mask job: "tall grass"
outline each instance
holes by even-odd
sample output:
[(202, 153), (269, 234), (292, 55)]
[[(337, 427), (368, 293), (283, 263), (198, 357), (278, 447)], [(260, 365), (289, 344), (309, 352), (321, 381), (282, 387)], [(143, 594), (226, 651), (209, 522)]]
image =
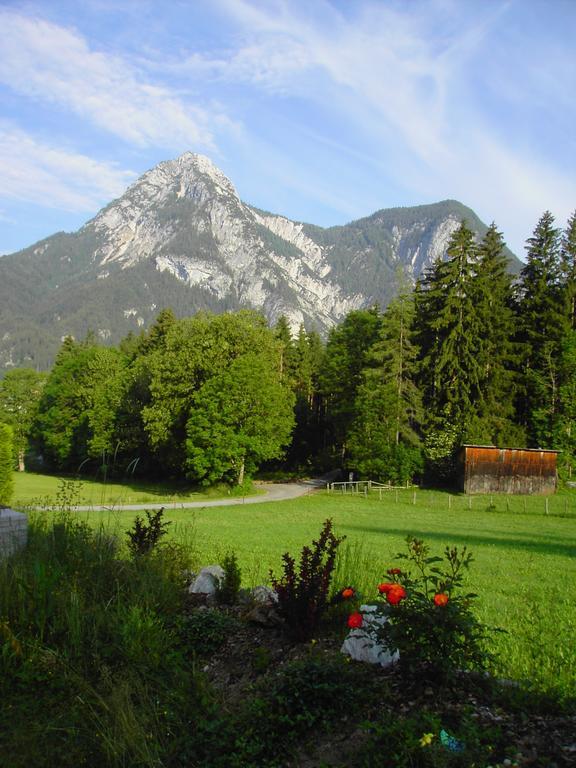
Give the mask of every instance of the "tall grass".
[[(196, 698), (194, 678), (184, 660), (173, 625), (173, 617), (182, 611), (183, 573), (189, 562), (183, 547), (172, 544), (147, 557), (132, 560), (119, 556), (120, 540), (102, 527), (94, 528), (64, 512), (53, 516), (33, 514), (29, 522), (29, 543), (25, 550), (0, 564), (0, 698), (5, 704), (0, 715), (0, 755), (10, 756), (10, 767), (67, 765), (159, 766), (159, 754), (166, 750), (169, 730), (166, 712), (184, 700), (193, 703)], [(22, 737), (24, 724), (29, 738)]]

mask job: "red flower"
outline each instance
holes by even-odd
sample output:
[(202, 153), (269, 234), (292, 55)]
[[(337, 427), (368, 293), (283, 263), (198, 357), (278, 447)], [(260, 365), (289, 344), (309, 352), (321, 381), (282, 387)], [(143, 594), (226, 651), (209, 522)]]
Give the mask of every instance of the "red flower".
[(363, 623), (363, 619), (362, 614), (358, 612), (353, 612), (348, 618), (347, 623), (349, 628), (353, 629), (360, 628)]
[(351, 587), (346, 587), (348, 588), (344, 588), (341, 592), (341, 595), (343, 599), (348, 599), (354, 596), (354, 589)]
[(435, 593), (433, 600), (436, 606), (443, 607), (448, 603), (449, 599), (449, 595), (445, 593)]
[(382, 594), (388, 594), (389, 591), (395, 586), (397, 586), (393, 583), (382, 583), (378, 585), (378, 591)]
[(406, 597), (406, 591), (403, 586), (398, 584), (394, 584), (391, 589), (387, 593), (386, 598), (388, 603), (392, 605), (397, 605), (400, 601)]
[(392, 568), (387, 570), (387, 574), (390, 575), (401, 575), (402, 572), (401, 569), (396, 567), (397, 568)]

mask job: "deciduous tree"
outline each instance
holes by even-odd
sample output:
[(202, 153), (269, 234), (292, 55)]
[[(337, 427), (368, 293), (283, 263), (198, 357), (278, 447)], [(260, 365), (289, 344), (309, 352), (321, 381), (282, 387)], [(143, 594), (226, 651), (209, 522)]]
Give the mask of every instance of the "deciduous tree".
[(28, 440), (31, 428), (38, 406), (43, 386), (47, 378), (46, 374), (38, 372), (29, 368), (17, 368), (7, 372), (5, 376), (0, 382), (0, 421), (10, 425), (13, 431), (14, 441), (14, 454), (17, 458), (19, 471), (25, 471), (25, 454), (28, 447)]
[(265, 354), (247, 353), (231, 361), (225, 370), (208, 378), (194, 395), (187, 424), (186, 463), (188, 477), (207, 485), (224, 480), (239, 484), (243, 483), (246, 473), (251, 474), (262, 461), (280, 457), (289, 441), (294, 421), (293, 412), (294, 398), (288, 387), (281, 383), (279, 371)]

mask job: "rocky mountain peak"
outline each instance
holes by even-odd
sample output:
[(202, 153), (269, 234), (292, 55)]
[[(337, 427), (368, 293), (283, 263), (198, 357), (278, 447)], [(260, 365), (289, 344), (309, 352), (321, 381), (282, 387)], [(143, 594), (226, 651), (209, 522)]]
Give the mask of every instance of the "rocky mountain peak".
[(172, 307), (178, 315), (191, 315), (201, 309), (219, 312), (249, 307), (261, 311), (272, 324), (283, 314), (295, 332), (301, 324), (324, 333), (352, 310), (377, 304), (384, 308), (397, 292), (399, 268), (412, 280), (445, 251), (451, 234), (464, 218), (481, 237), (487, 229), (469, 208), (450, 200), (426, 206), (381, 210), (363, 219), (327, 229), (295, 221), (242, 203), (231, 181), (209, 158), (188, 151), (151, 169), (75, 233), (55, 235), (20, 252), (0, 258), (0, 325), (4, 330), (0, 343), (0, 370), (22, 364), (43, 369), (51, 364), (62, 338), (69, 334), (81, 339), (91, 329), (106, 343), (116, 343), (130, 331), (138, 332), (153, 322), (160, 307)]

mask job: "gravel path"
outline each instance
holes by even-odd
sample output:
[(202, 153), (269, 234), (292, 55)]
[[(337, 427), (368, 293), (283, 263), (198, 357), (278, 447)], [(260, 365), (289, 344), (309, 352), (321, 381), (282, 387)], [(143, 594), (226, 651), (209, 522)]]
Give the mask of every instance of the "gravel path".
[(151, 503), (120, 505), (84, 505), (73, 507), (77, 511), (93, 511), (120, 510), (132, 511), (166, 509), (187, 509), (273, 502), (297, 498), (319, 489), (324, 488), (329, 480), (328, 475), (324, 477), (291, 483), (255, 483), (256, 488), (264, 493), (256, 496), (238, 497), (227, 499), (208, 500), (192, 502)]

